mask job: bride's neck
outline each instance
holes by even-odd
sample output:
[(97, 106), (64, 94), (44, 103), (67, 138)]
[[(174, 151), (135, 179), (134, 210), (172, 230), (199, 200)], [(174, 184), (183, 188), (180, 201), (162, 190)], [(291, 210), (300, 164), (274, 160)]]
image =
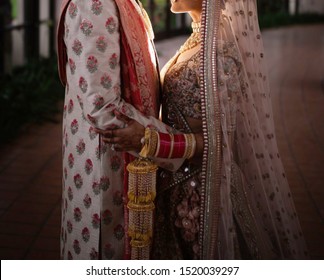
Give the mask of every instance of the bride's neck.
[(199, 11), (200, 12), (196, 11), (192, 11), (190, 12), (189, 13), (190, 17), (192, 18), (193, 22), (200, 22), (201, 20), (201, 12)]

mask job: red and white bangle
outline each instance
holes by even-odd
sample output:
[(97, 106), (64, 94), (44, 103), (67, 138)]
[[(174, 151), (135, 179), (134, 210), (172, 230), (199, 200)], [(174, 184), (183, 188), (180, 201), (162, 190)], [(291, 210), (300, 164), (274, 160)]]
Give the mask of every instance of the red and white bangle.
[(145, 149), (147, 156), (151, 157), (166, 158), (185, 158), (189, 159), (193, 157), (195, 153), (196, 147), (196, 139), (194, 134), (172, 134), (157, 132), (157, 131), (146, 128), (145, 132), (144, 143)]
[(171, 158), (183, 158), (185, 153), (186, 145), (186, 141), (185, 134), (175, 134), (174, 137), (173, 152)]

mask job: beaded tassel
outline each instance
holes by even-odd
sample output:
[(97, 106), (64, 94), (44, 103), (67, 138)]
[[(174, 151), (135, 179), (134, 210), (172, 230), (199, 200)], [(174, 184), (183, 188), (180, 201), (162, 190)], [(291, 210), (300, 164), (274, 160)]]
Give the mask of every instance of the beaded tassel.
[(142, 260), (149, 259), (150, 255), (150, 251), (153, 229), (153, 222), (154, 200), (156, 196), (156, 172), (158, 168), (152, 161), (147, 158), (148, 150), (148, 145), (149, 135), (147, 135), (148, 131), (146, 130), (145, 143), (140, 154), (141, 157), (128, 164), (127, 169), (129, 173), (128, 192), (128, 198), (129, 200), (127, 206), (129, 210), (129, 228), (128, 233), (131, 239), (130, 246), (131, 244), (131, 259), (140, 259)]

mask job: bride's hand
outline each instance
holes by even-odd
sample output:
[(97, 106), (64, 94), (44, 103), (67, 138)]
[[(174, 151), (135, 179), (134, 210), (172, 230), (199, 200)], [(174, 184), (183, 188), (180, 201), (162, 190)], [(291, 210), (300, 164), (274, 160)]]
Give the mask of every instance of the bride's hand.
[(95, 129), (95, 131), (101, 135), (104, 142), (113, 145), (114, 150), (119, 151), (131, 151), (140, 152), (142, 145), (141, 140), (144, 136), (145, 131), (145, 127), (133, 119), (129, 119), (127, 122), (127, 126), (124, 128), (104, 130)]

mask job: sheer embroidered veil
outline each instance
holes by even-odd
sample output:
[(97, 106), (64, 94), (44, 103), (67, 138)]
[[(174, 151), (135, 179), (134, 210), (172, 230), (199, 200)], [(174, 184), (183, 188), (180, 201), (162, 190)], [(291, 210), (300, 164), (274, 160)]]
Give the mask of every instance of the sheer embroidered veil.
[[(203, 0), (202, 31), (203, 41), (201, 55), (201, 87), (204, 137), (203, 174), (200, 237), (200, 254), (202, 259), (232, 259), (236, 257), (237, 224), (243, 223), (245, 237), (250, 241), (249, 248), (256, 258), (289, 258), (304, 259), (307, 254), (302, 234), (276, 143), (267, 73), (265, 69), (266, 61), (257, 16), (256, 0)], [(252, 223), (234, 217), (233, 212), (244, 217), (233, 201), (246, 204), (254, 219)], [(248, 234), (256, 231), (258, 236), (250, 236)]]

